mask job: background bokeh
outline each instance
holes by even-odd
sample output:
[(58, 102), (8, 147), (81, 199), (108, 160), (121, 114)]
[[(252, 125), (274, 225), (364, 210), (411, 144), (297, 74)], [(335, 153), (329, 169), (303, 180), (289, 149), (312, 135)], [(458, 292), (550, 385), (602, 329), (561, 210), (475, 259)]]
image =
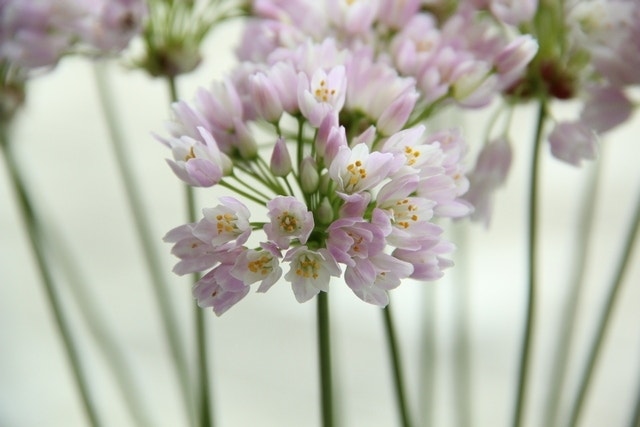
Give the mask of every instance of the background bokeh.
[[(184, 417), (152, 293), (99, 104), (92, 63), (81, 58), (67, 58), (52, 72), (35, 79), (29, 85), (27, 105), (15, 124), (12, 135), (21, 168), (40, 212), (55, 231), (60, 252), (70, 251), (99, 310), (119, 337), (134, 379), (156, 426), (183, 426)], [(454, 380), (468, 357), (471, 376), (469, 380), (473, 426), (507, 426), (511, 416), (524, 317), (526, 274), (526, 200), (535, 108), (523, 105), (514, 116), (514, 162), (507, 184), (496, 194), (494, 215), (490, 228), (464, 222), (444, 225), (457, 245), (456, 264), (439, 283), (406, 283), (392, 293), (392, 310), (397, 320), (412, 412), (429, 426), (455, 426), (465, 399)], [(315, 315), (315, 303), (297, 304), (288, 285), (280, 282), (266, 294), (252, 294), (221, 317), (208, 316), (215, 415), (219, 426), (319, 426)], [(86, 425), (60, 341), (42, 290), (6, 173), (0, 174), (0, 427), (74, 427)], [(112, 61), (107, 66), (132, 162), (170, 282), (187, 348), (193, 349), (193, 304), (188, 280), (170, 274), (174, 261), (161, 238), (166, 231), (185, 221), (183, 188), (164, 161), (167, 151), (150, 134), (161, 131), (170, 111), (166, 84)], [(548, 391), (550, 362), (564, 304), (576, 239), (576, 222), (588, 175), (593, 172), (593, 163), (576, 168), (552, 159), (546, 145), (542, 158), (540, 266), (540, 286), (534, 360), (528, 406), (529, 426), (541, 426), (539, 414)], [(335, 282), (330, 295), (335, 373), (340, 426), (395, 426), (396, 416), (381, 310), (358, 300), (345, 286)], [(639, 154), (640, 124), (638, 120), (612, 132), (602, 141), (600, 185), (595, 227), (587, 270), (569, 386), (574, 385), (615, 265), (640, 188)], [(640, 375), (640, 253), (637, 249), (622, 288), (584, 419), (584, 426), (622, 426), (630, 415)], [(65, 305), (82, 342), (82, 353), (107, 426), (132, 426), (105, 364), (75, 305), (67, 286), (62, 287)], [(178, 80), (180, 95), (189, 100), (198, 86), (206, 86), (233, 66), (233, 44), (239, 28), (230, 25), (216, 32), (204, 49), (204, 64), (195, 72)], [(482, 139), (489, 112), (472, 111), (465, 115), (446, 114), (429, 125), (433, 131), (442, 126), (461, 125), (471, 147), (469, 167)], [(197, 190), (198, 206), (214, 206), (220, 190)], [(575, 104), (554, 108), (559, 117), (576, 113)], [(469, 325), (468, 347), (460, 341), (459, 326)]]

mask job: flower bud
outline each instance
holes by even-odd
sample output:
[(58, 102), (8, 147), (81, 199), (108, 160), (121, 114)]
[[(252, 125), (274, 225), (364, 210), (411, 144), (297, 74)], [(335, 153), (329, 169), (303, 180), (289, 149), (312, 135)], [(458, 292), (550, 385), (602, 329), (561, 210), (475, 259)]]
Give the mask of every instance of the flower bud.
[(258, 73), (249, 77), (249, 89), (252, 101), (258, 115), (266, 121), (275, 123), (278, 122), (283, 112), (283, 108), (276, 89), (274, 85), (264, 73)]
[(324, 197), (322, 200), (315, 213), (315, 219), (317, 224), (324, 225), (328, 225), (332, 223), (334, 218), (334, 214), (332, 206), (327, 197)]
[(331, 188), (330, 186), (331, 182), (331, 178), (328, 172), (324, 172), (320, 177), (319, 188), (320, 193), (326, 195), (330, 194)]
[(292, 169), (292, 163), (290, 155), (285, 141), (281, 136), (276, 142), (272, 154), (270, 163), (270, 167), (272, 172), (275, 176), (284, 177), (290, 173)]
[(237, 119), (234, 122), (235, 128), (235, 132), (237, 137), (236, 146), (242, 158), (248, 160), (254, 159), (258, 153), (258, 149), (257, 144), (253, 136), (249, 130), (244, 123)]
[(300, 183), (302, 191), (307, 194), (311, 194), (317, 190), (319, 185), (320, 177), (317, 170), (317, 166), (314, 159), (311, 157), (307, 157), (302, 160), (300, 175)]

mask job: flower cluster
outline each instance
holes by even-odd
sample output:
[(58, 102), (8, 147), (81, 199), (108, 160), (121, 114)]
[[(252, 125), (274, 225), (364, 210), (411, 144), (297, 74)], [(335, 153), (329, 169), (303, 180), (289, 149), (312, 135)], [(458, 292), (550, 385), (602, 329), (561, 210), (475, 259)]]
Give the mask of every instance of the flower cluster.
[[(350, 50), (331, 37), (319, 42), (308, 39), (296, 48), (277, 47), (264, 62), (245, 61), (225, 79), (212, 83), (209, 89), (200, 89), (192, 102), (180, 101), (173, 105), (174, 118), (167, 125), (169, 135), (156, 137), (172, 150), (171, 169), (188, 185), (201, 187), (224, 186), (242, 197), (222, 197), (218, 206), (203, 209), (203, 219), (174, 228), (165, 237), (179, 261), (173, 270), (178, 274), (205, 273), (192, 290), (200, 305), (220, 315), (246, 295), (253, 283), (259, 282), (258, 292), (265, 292), (282, 277), (290, 284), (298, 302), (307, 301), (322, 291), (328, 291), (331, 277), (340, 277), (361, 300), (384, 307), (389, 302), (388, 291), (400, 285), (403, 279), (436, 280), (451, 263), (446, 257), (454, 246), (442, 238), (442, 229), (433, 222), (436, 217), (465, 217), (472, 209), (461, 197), (469, 186), (461, 163), (467, 148), (459, 130), (453, 129), (430, 134), (416, 119), (423, 111), (414, 107), (420, 97), (415, 78), (401, 76), (391, 64), (377, 59), (364, 49)], [(251, 219), (255, 204), (262, 208), (262, 217)]]
[(101, 53), (118, 52), (125, 48), (129, 42), (141, 29), (146, 13), (145, 1), (139, 0), (73, 0), (55, 1), (33, 0), (29, 1), (15, 0), (2, 0), (0, 4), (0, 61), (6, 61), (18, 67), (28, 70), (55, 65), (62, 56), (71, 52), (75, 49), (89, 49)]

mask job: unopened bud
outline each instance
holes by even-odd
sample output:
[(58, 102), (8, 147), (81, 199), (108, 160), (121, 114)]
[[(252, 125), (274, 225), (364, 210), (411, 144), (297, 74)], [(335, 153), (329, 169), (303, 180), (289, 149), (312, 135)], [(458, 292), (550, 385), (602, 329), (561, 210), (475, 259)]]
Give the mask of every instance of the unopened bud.
[(317, 190), (319, 185), (320, 177), (317, 170), (317, 165), (312, 157), (307, 157), (303, 159), (301, 166), (300, 179), (300, 183), (302, 191), (307, 194), (311, 194)]
[(282, 138), (278, 138), (274, 147), (272, 154), (270, 163), (270, 167), (272, 172), (275, 176), (284, 177), (289, 174), (292, 170), (292, 163), (290, 155), (285, 140)]

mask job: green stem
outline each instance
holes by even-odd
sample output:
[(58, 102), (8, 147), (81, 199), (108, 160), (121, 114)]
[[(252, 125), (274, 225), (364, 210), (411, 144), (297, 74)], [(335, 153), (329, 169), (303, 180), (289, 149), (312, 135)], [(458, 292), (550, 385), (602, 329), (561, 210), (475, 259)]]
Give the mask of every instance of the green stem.
[[(225, 181), (221, 180), (218, 184), (235, 192), (261, 205), (266, 205), (267, 200), (259, 198), (236, 187), (230, 184)], [(239, 182), (242, 183), (239, 179), (234, 176), (231, 176)]]
[(139, 389), (134, 382), (134, 378), (130, 366), (127, 362), (122, 349), (101, 313), (100, 306), (95, 303), (95, 297), (88, 292), (87, 282), (78, 271), (77, 264), (73, 264), (69, 249), (63, 236), (49, 223), (46, 228), (42, 230), (44, 242), (50, 253), (66, 275), (72, 295), (87, 327), (104, 358), (122, 394), (125, 405), (136, 426), (147, 427), (152, 425), (148, 413), (144, 410)]
[[(207, 353), (207, 341), (205, 317), (205, 311), (194, 304), (194, 311), (196, 331), (196, 348), (197, 352), (198, 380), (200, 424), (203, 427), (209, 427), (214, 425), (211, 408), (212, 403), (209, 376), (209, 367)], [(187, 210), (188, 214), (188, 222), (196, 222), (196, 212), (194, 192), (192, 187), (186, 185), (185, 189)], [(193, 274), (193, 283), (197, 282), (200, 278), (198, 274)]]
[(629, 424), (628, 423), (628, 427), (636, 427), (640, 426), (640, 381), (637, 385), (636, 395), (634, 408), (631, 416), (631, 420)]
[(435, 400), (437, 353), (437, 342), (436, 338), (437, 318), (436, 314), (437, 298), (437, 287), (433, 286), (425, 286), (422, 291), (424, 294), (424, 304), (422, 313), (421, 342), (421, 361), (420, 366), (421, 370), (420, 395), (421, 419), (423, 427), (431, 427), (435, 425)]
[[(207, 339), (205, 317), (205, 311), (201, 309), (195, 304), (193, 304), (194, 319), (196, 330), (196, 348), (198, 372), (197, 379), (198, 395), (199, 417), (200, 427), (211, 427), (214, 425), (211, 407), (212, 403), (209, 376), (209, 367), (207, 353)], [(187, 210), (187, 219), (189, 223), (196, 222), (197, 216), (194, 189), (190, 186), (185, 186), (185, 202)], [(177, 85), (175, 77), (167, 76), (167, 81), (169, 92), (171, 102), (178, 102), (178, 97)], [(193, 276), (193, 284), (199, 280), (200, 275), (196, 273)]]
[(53, 313), (57, 328), (61, 336), (72, 371), (75, 382), (79, 392), (85, 413), (91, 426), (97, 427), (101, 425), (89, 388), (87, 378), (82, 367), (79, 351), (60, 299), (56, 285), (42, 245), (42, 233), (35, 212), (34, 207), (29, 197), (28, 192), (21, 177), (9, 143), (5, 134), (5, 129), (0, 129), (0, 143), (11, 183), (16, 194), (19, 206), (35, 259), (44, 290), (47, 296), (47, 300)]
[(539, 106), (535, 137), (533, 147), (529, 197), (528, 240), (528, 284), (526, 297), (527, 301), (525, 328), (520, 357), (517, 395), (512, 426), (517, 427), (522, 426), (524, 415), (524, 408), (530, 359), (532, 348), (535, 319), (537, 277), (537, 237), (538, 219), (537, 215), (538, 207), (538, 182), (540, 149), (544, 125), (546, 117), (546, 108), (545, 103), (542, 99)]
[(470, 266), (469, 262), (470, 256), (469, 240), (467, 224), (457, 224), (454, 229), (455, 239), (458, 246), (455, 262), (458, 267), (451, 272), (457, 282), (455, 286), (456, 293), (455, 338), (456, 343), (455, 348), (454, 383), (455, 397), (460, 409), (457, 413), (457, 426), (462, 427), (471, 427), (473, 418), (473, 402), (471, 394), (472, 387), (471, 356), (471, 334), (470, 329), (471, 319), (470, 282), (468, 273)]
[(602, 158), (594, 165), (596, 169), (591, 173), (580, 210), (581, 214), (578, 222), (575, 248), (576, 256), (564, 309), (562, 310), (563, 318), (561, 322), (562, 328), (555, 345), (556, 353), (553, 362), (544, 415), (545, 419), (544, 426), (555, 426), (558, 412), (564, 391), (568, 363), (572, 348), (575, 325), (577, 320), (578, 307), (586, 268), (587, 255), (589, 250), (590, 237), (593, 230), (593, 222), (598, 191), (598, 183), (601, 170)]
[(330, 339), (330, 324), (328, 302), (328, 296), (326, 292), (320, 292), (317, 297), (318, 301), (317, 313), (319, 358), (321, 393), (322, 427), (333, 427), (334, 423), (333, 404), (332, 390), (333, 392), (332, 377)]
[(622, 255), (609, 288), (609, 292), (598, 323), (598, 327), (592, 343), (586, 365), (581, 378), (578, 389), (578, 393), (572, 406), (569, 425), (572, 427), (578, 425), (586, 395), (590, 385), (595, 367), (602, 350), (602, 347), (614, 307), (630, 260), (640, 224), (640, 196), (636, 203), (634, 215), (628, 231), (625, 235), (626, 239)]
[(386, 336), (392, 367), (396, 399), (402, 427), (412, 427), (409, 414), (408, 407), (405, 395), (405, 388), (403, 379), (402, 364), (397, 339), (390, 307), (389, 303), (383, 310)]
[(163, 267), (153, 242), (157, 240), (153, 236), (142, 201), (141, 194), (129, 163), (123, 136), (117, 120), (113, 101), (108, 87), (106, 70), (99, 64), (94, 68), (96, 84), (98, 89), (100, 101), (107, 124), (109, 133), (120, 174), (123, 180), (125, 192), (135, 225), (139, 240), (142, 246), (144, 259), (154, 289), (153, 293), (160, 311), (160, 316), (178, 381), (181, 389), (185, 410), (191, 425), (195, 424), (194, 415), (191, 405), (191, 392), (186, 359), (178, 328), (178, 323), (174, 309), (170, 302), (167, 280), (162, 273)]

